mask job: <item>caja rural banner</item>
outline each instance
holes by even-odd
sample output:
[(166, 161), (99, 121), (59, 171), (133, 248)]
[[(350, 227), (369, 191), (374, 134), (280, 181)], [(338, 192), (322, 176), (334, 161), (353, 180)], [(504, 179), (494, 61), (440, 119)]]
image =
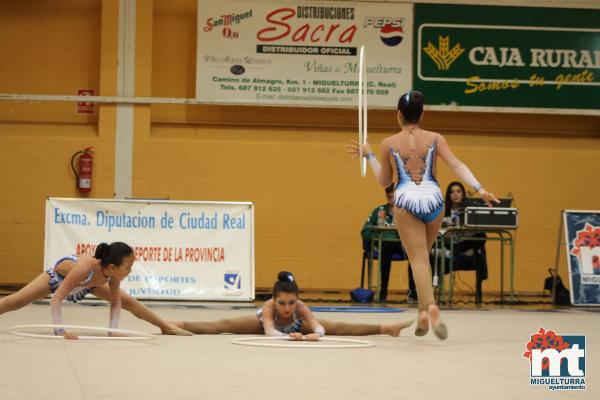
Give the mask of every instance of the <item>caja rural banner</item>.
[(600, 305), (600, 211), (582, 211), (568, 210), (563, 213), (570, 280), (571, 290), (571, 303), (575, 305)]
[(203, 102), (285, 105), (353, 107), (357, 105), (359, 50), (361, 45), (365, 45), (368, 88), (368, 107), (395, 108), (400, 95), (411, 88), (412, 18), (412, 4), (299, 1), (284, 1), (198, 0), (196, 98)]
[(449, 110), (476, 108), (508, 108), (512, 111), (527, 111), (562, 110), (566, 113), (597, 114), (600, 107), (600, 9), (539, 8), (506, 6), (477, 6), (434, 4), (415, 4), (415, 47), (414, 86), (425, 93), (426, 104)]
[(102, 242), (125, 242), (134, 248), (136, 259), (132, 272), (122, 283), (122, 288), (134, 297), (152, 299), (189, 300), (225, 300), (238, 301), (254, 299), (254, 222), (252, 203), (234, 203), (77, 199), (48, 198), (46, 205), (46, 220), (44, 270), (66, 255), (94, 254), (96, 246)]

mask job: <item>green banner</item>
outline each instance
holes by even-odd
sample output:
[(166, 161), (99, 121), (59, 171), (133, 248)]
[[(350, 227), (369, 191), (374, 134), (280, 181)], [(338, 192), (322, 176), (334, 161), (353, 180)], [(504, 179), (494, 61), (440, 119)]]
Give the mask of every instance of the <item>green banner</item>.
[(415, 4), (415, 41), (414, 89), (424, 91), (427, 105), (458, 107), (503, 107), (527, 109), (564, 109), (572, 112), (593, 113), (600, 109), (600, 10), (584, 9), (566, 9), (428, 4)]

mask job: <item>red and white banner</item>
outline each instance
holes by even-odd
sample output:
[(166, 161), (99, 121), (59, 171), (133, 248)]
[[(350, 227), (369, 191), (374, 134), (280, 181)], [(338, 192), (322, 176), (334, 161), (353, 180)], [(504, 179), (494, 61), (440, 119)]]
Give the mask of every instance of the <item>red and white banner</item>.
[(377, 108), (395, 108), (400, 95), (411, 88), (412, 75), (413, 4), (364, 2), (288, 1), (198, 0), (196, 98), (203, 102), (284, 105), (355, 107), (357, 103), (359, 48), (364, 44), (366, 57), (368, 105)]
[(48, 198), (46, 205), (46, 220), (44, 270), (63, 257), (69, 255), (94, 254), (96, 246), (102, 242), (124, 242), (134, 248), (136, 259), (132, 272), (122, 283), (122, 288), (134, 297), (152, 299), (189, 300), (217, 300), (246, 301), (254, 299), (254, 220), (252, 203), (233, 203), (165, 201), (76, 199)]

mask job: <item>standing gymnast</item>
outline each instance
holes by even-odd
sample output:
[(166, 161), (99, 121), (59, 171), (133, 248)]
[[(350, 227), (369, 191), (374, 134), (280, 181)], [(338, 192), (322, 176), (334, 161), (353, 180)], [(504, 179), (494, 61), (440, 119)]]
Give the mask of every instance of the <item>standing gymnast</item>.
[[(448, 334), (446, 325), (441, 321), (439, 309), (434, 298), (429, 253), (438, 233), (444, 214), (444, 202), (439, 185), (435, 177), (436, 152), (458, 177), (472, 186), (490, 206), (492, 201), (499, 202), (493, 194), (486, 191), (473, 175), (469, 168), (455, 157), (441, 134), (421, 129), (419, 125), (423, 113), (424, 97), (420, 91), (409, 91), (401, 96), (398, 103), (398, 122), (402, 128), (400, 132), (383, 140), (381, 144), (381, 165), (371, 150), (369, 144), (365, 144), (364, 153), (377, 181), (384, 187), (388, 187), (393, 181), (397, 181), (394, 193), (394, 219), (401, 239), (406, 249), (416, 282), (418, 296), (419, 312), (415, 335), (422, 336), (428, 332), (430, 322), (438, 339), (446, 339)], [(347, 149), (356, 158), (359, 153), (358, 143), (354, 141)]]
[(281, 271), (278, 275), (278, 280), (273, 287), (273, 297), (269, 300), (257, 311), (256, 315), (239, 317), (208, 322), (172, 322), (177, 326), (191, 332), (199, 334), (218, 334), (223, 333), (246, 334), (264, 334), (268, 336), (288, 336), (294, 340), (318, 341), (326, 332), (331, 335), (346, 336), (360, 336), (380, 334), (384, 334), (397, 337), (403, 329), (411, 325), (415, 320), (406, 321), (393, 324), (369, 324), (336, 322), (316, 319), (307, 305), (298, 299), (299, 290), (294, 277), (290, 272)]
[[(110, 302), (110, 328), (117, 328), (121, 307), (129, 311), (137, 317), (146, 321), (160, 328), (163, 334), (180, 335), (191, 335), (191, 333), (169, 324), (141, 303), (120, 289), (120, 282), (128, 276), (135, 260), (133, 249), (125, 243), (115, 242), (111, 244), (102, 243), (97, 246), (94, 257), (84, 255), (63, 257), (52, 266), (19, 291), (0, 300), (0, 314), (19, 309), (38, 299), (53, 293), (51, 301), (51, 312), (54, 325), (62, 325), (61, 306), (62, 301), (66, 299), (75, 303), (83, 299), (87, 294), (91, 293)], [(63, 336), (68, 339), (77, 339), (77, 335), (72, 334), (60, 329), (55, 329), (55, 334)]]

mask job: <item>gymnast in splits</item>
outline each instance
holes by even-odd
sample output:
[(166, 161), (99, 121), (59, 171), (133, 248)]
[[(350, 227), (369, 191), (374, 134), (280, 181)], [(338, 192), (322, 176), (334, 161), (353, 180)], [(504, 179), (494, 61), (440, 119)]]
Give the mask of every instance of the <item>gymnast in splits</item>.
[[(83, 299), (87, 294), (91, 293), (110, 302), (110, 328), (117, 328), (121, 307), (131, 312), (137, 317), (146, 321), (160, 328), (163, 334), (180, 335), (188, 336), (192, 334), (169, 324), (144, 305), (120, 289), (120, 283), (131, 271), (135, 258), (132, 247), (119, 241), (111, 244), (102, 243), (96, 248), (94, 257), (84, 255), (63, 257), (52, 266), (19, 291), (0, 300), (0, 314), (19, 309), (38, 299), (53, 293), (50, 305), (54, 325), (62, 325), (61, 304), (64, 299), (75, 303)], [(57, 328), (54, 334), (63, 336), (67, 339), (78, 339), (76, 335)]]
[[(448, 334), (447, 328), (440, 318), (440, 312), (434, 298), (429, 253), (437, 235), (444, 216), (444, 202), (439, 185), (435, 177), (436, 155), (440, 157), (458, 177), (473, 187), (490, 207), (492, 202), (498, 202), (495, 196), (484, 189), (466, 165), (459, 161), (452, 153), (442, 134), (421, 129), (419, 123), (423, 115), (424, 95), (418, 91), (410, 91), (400, 96), (397, 118), (402, 130), (396, 134), (385, 138), (381, 144), (381, 164), (366, 142), (363, 152), (376, 179), (384, 188), (396, 181), (394, 195), (394, 217), (396, 226), (409, 258), (417, 288), (419, 311), (415, 335), (423, 337), (429, 330), (430, 323), (434, 333), (440, 339), (446, 339)], [(348, 147), (348, 151), (355, 159), (359, 154), (358, 143), (354, 141)]]
[(257, 311), (256, 315), (239, 317), (208, 322), (171, 322), (178, 327), (197, 334), (218, 334), (223, 333), (246, 334), (264, 334), (268, 336), (287, 336), (293, 340), (317, 341), (327, 333), (331, 335), (346, 336), (358, 336), (382, 334), (398, 337), (402, 329), (411, 325), (414, 320), (400, 322), (393, 324), (370, 324), (335, 322), (316, 319), (307, 305), (298, 299), (299, 290), (294, 277), (290, 272), (283, 271), (278, 274), (278, 280), (273, 287), (273, 297), (269, 300)]

